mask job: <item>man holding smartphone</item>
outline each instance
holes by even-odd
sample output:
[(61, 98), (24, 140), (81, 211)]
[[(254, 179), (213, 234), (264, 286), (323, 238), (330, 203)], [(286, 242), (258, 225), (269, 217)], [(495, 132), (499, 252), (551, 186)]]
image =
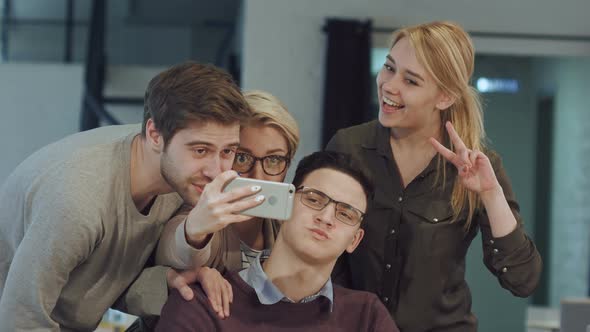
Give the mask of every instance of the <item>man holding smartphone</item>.
[[(239, 139), (240, 124), (252, 114), (238, 87), (227, 73), (213, 66), (187, 62), (164, 71), (150, 81), (145, 95), (144, 120), (142, 125), (109, 126), (69, 136), (38, 151), (21, 163), (0, 188), (0, 331), (35, 330), (94, 330), (110, 306), (135, 315), (158, 315), (168, 293), (167, 284), (178, 288), (195, 279), (195, 274), (179, 274), (165, 266), (152, 266), (148, 263), (164, 225), (183, 202), (199, 206), (199, 219), (208, 224), (249, 219), (233, 213), (260, 204), (260, 198), (225, 205), (225, 210), (213, 212), (214, 204), (206, 200), (201, 204), (200, 197), (205, 190), (211, 200), (221, 194), (205, 188), (218, 175), (226, 181), (237, 175), (231, 169)], [(240, 188), (231, 193), (236, 199), (257, 193), (249, 188)]]
[(291, 331), (295, 330), (332, 331), (398, 331), (388, 312), (376, 296), (370, 293), (345, 289), (332, 284), (330, 276), (337, 259), (344, 251), (351, 252), (359, 245), (364, 233), (361, 225), (367, 205), (367, 198), (373, 187), (367, 176), (348, 155), (334, 152), (317, 152), (301, 160), (298, 166), (293, 183), (297, 189), (291, 218), (284, 222), (270, 255), (266, 261), (261, 261), (262, 253), (253, 265), (239, 272), (227, 272), (225, 276), (233, 288), (233, 299), (231, 315), (224, 319), (219, 318), (199, 285), (192, 286), (196, 296), (192, 301), (185, 301), (177, 291), (173, 291), (161, 314), (157, 331)]
[[(299, 143), (299, 131), (297, 123), (280, 100), (266, 91), (254, 90), (242, 93), (254, 115), (240, 128), (240, 143), (232, 168), (241, 175), (226, 184), (226, 178), (219, 177), (212, 182), (202, 194), (201, 200), (209, 202), (211, 207), (218, 211), (222, 211), (227, 201), (228, 189), (233, 186), (250, 186), (254, 185), (262, 187), (260, 194), (264, 194), (265, 198), (262, 204), (253, 209), (249, 209), (243, 212), (254, 217), (248, 220), (230, 224), (223, 224), (203, 222), (197, 213), (191, 213), (193, 207), (188, 205), (182, 208), (167, 224), (160, 238), (156, 258), (156, 264), (166, 265), (183, 270), (199, 266), (204, 267), (198, 270), (201, 283), (211, 302), (221, 318), (229, 315), (231, 294), (231, 287), (220, 275), (218, 271), (239, 270), (248, 267), (263, 249), (272, 249), (282, 222), (289, 213), (288, 204), (292, 200), (284, 200), (279, 196), (292, 196), (295, 189), (281, 190), (291, 185), (283, 183), (289, 165), (297, 150)], [(187, 286), (178, 289), (188, 301), (192, 298), (192, 290)], [(257, 182), (263, 180), (268, 182)]]

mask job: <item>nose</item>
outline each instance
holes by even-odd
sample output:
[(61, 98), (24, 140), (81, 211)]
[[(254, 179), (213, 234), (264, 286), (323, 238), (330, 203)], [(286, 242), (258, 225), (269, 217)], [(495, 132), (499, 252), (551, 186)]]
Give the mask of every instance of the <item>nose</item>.
[(262, 164), (263, 161), (261, 160), (257, 160), (254, 165), (250, 173), (250, 177), (257, 179), (263, 180), (265, 179), (265, 175)]
[(399, 90), (400, 82), (397, 72), (391, 75), (391, 76), (384, 80), (382, 86), (384, 91), (390, 94), (395, 95), (399, 94)]
[(334, 226), (335, 216), (335, 209), (333, 205), (335, 203), (331, 202), (328, 205), (321, 210), (317, 212), (314, 218), (314, 221), (318, 223), (325, 223), (328, 227), (332, 227)]
[(222, 172), (223, 172), (225, 167), (227, 171), (231, 168), (231, 164), (227, 165), (224, 165), (224, 164), (219, 156), (214, 156), (208, 160), (207, 164), (204, 168), (203, 173), (204, 175), (212, 180), (213, 179)]

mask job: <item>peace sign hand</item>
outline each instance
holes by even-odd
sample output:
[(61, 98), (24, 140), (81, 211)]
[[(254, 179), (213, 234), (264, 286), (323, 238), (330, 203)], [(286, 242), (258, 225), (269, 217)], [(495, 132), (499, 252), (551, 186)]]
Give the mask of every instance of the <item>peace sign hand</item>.
[(461, 183), (466, 188), (479, 194), (493, 190), (497, 190), (500, 186), (492, 166), (487, 156), (480, 151), (468, 149), (455, 130), (451, 123), (447, 122), (445, 126), (452, 142), (455, 148), (455, 152), (448, 149), (434, 138), (429, 139), (435, 150), (439, 153), (448, 161), (455, 165), (457, 168)]

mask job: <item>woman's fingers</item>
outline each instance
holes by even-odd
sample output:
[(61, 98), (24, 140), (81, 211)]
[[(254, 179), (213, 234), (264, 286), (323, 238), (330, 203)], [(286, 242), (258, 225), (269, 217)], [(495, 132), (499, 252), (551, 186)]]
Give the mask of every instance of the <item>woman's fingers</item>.
[(187, 285), (185, 286), (183, 286), (178, 289), (180, 293), (184, 300), (188, 301), (192, 300), (192, 299), (194, 295), (192, 289)]
[(213, 297), (215, 302), (215, 306), (214, 307), (219, 316), (223, 318), (223, 308), (222, 304), (223, 304), (222, 296), (220, 288), (218, 287), (218, 283), (215, 283), (214, 287), (212, 284), (212, 291), (214, 292)]
[(471, 151), (470, 150), (469, 159), (471, 164), (471, 168), (472, 167), (476, 166), (476, 161), (479, 156), (480, 152), (480, 151), (476, 149)]
[(229, 291), (226, 286), (225, 280), (222, 280), (219, 285), (222, 294), (222, 298), (223, 304), (222, 302), (223, 308), (223, 313), (225, 317), (229, 317), (230, 298), (230, 294), (227, 292), (232, 290), (231, 289), (230, 287)]
[(233, 290), (231, 284), (226, 280), (224, 280), (226, 288), (228, 289), (229, 298), (229, 302), (232, 303), (233, 303)]
[(204, 266), (197, 268), (198, 274), (198, 278), (197, 280), (201, 285), (214, 311), (223, 319), (222, 297), (221, 292), (219, 285), (220, 284), (219, 280), (220, 276), (218, 277), (215, 270)]
[(460, 174), (467, 174), (476, 163), (480, 151), (468, 149), (454, 128), (451, 122), (446, 122), (445, 125), (451, 141), (454, 146), (454, 152), (443, 145), (435, 139), (431, 137), (429, 140), (437, 152), (441, 154), (444, 158), (456, 166)]
[(447, 121), (445, 125), (451, 141), (455, 147), (456, 150), (467, 150), (467, 148), (464, 143), (461, 139), (458, 134), (455, 130), (451, 122)]
[(461, 167), (465, 165), (469, 168), (474, 164), (470, 162), (470, 150), (466, 147), (464, 143), (455, 130), (451, 122), (447, 121), (445, 125), (450, 138), (455, 148), (456, 153), (461, 160), (463, 165)]
[(435, 139), (431, 137), (429, 140), (432, 145), (438, 153), (442, 155), (445, 159), (455, 165), (459, 171), (463, 171), (465, 164), (461, 157), (460, 157), (452, 151), (447, 148)]
[(455, 153), (448, 149), (434, 138), (430, 137), (429, 140), (431, 144), (439, 154), (440, 154), (446, 159), (451, 162), (455, 159)]

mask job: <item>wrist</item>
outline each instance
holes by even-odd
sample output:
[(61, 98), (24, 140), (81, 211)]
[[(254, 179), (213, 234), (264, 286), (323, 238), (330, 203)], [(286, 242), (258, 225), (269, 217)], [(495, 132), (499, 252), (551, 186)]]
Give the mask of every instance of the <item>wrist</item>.
[(185, 239), (189, 245), (195, 248), (196, 249), (202, 249), (208, 241), (210, 237), (211, 234), (196, 232), (190, 232), (187, 225), (188, 223), (188, 218), (186, 219), (184, 223), (184, 231)]
[(198, 268), (197, 267), (196, 276), (197, 282), (202, 283), (203, 279), (204, 279), (204, 275), (210, 268), (206, 266), (202, 266)]
[(503, 189), (498, 183), (495, 187), (481, 192), (480, 193), (479, 195), (484, 205), (488, 205), (488, 204), (498, 200), (499, 199), (504, 199), (504, 196)]
[(169, 267), (166, 272), (166, 279), (167, 285), (169, 289), (172, 288), (173, 279), (174, 279), (176, 272), (174, 269)]

